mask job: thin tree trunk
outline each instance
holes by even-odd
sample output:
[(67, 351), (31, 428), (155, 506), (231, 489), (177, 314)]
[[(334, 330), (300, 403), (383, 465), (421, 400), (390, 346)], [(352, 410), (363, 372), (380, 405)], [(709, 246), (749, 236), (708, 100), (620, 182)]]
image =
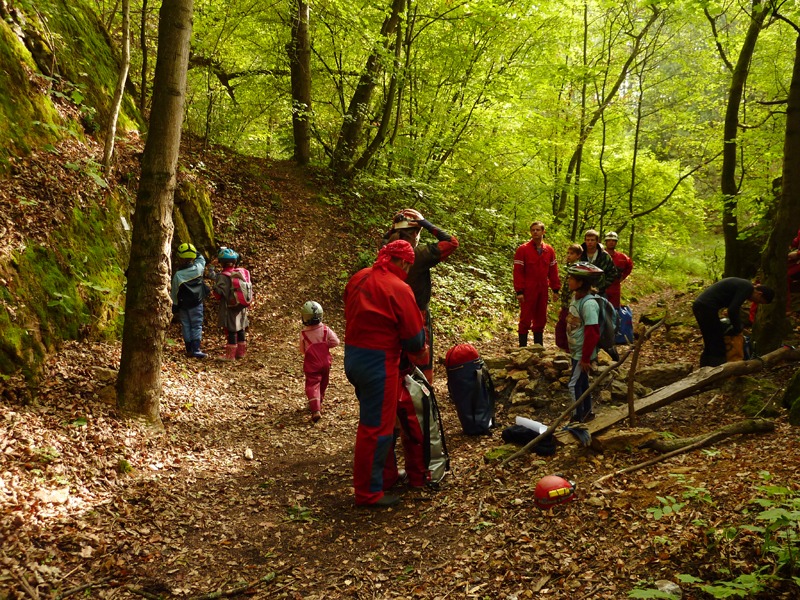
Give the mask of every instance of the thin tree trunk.
[(103, 163), (104, 172), (107, 178), (111, 173), (111, 169), (117, 123), (122, 102), (130, 65), (130, 11), (129, 0), (122, 0), (122, 32), (121, 63), (105, 140)]
[(192, 22), (193, 0), (164, 0), (160, 11), (158, 49), (153, 91), (153, 101), (134, 216), (130, 262), (126, 272), (127, 288), (121, 362), (117, 383), (117, 407), (123, 416), (141, 418), (152, 426), (161, 427), (160, 412), (162, 349), (170, 312), (168, 289), (170, 277), (170, 248), (173, 231), (172, 212), (185, 97)]
[(293, 7), (294, 13), (292, 17), (292, 38), (288, 49), (291, 77), (292, 101), (292, 116), (294, 147), (294, 159), (298, 164), (305, 165), (309, 163), (311, 151), (311, 130), (310, 126), (312, 110), (311, 82), (311, 46), (309, 32), (309, 4), (304, 0), (297, 0)]
[(723, 206), (722, 223), (725, 246), (725, 255), (724, 276), (748, 277), (753, 274), (749, 272), (748, 264), (752, 262), (748, 260), (749, 251), (746, 245), (738, 239), (737, 198), (739, 187), (736, 180), (737, 140), (739, 125), (739, 115), (743, 94), (756, 44), (758, 38), (768, 11), (761, 6), (761, 0), (752, 0), (752, 18), (735, 66), (732, 73), (724, 122), (723, 161), (721, 172), (721, 189), (723, 196)]
[(782, 189), (771, 233), (762, 257), (762, 267), (764, 275), (764, 283), (775, 289), (775, 298), (771, 304), (759, 306), (754, 333), (755, 347), (759, 353), (768, 352), (781, 346), (788, 329), (788, 323), (785, 314), (787, 299), (787, 254), (790, 243), (800, 224), (800, 33), (796, 41), (795, 57), (786, 111), (786, 129), (784, 147), (782, 178)]
[(146, 113), (147, 91), (147, 82), (148, 60), (149, 56), (147, 44), (147, 30), (148, 0), (142, 0), (142, 8), (140, 24), (140, 48), (142, 59), (141, 71), (140, 96), (139, 107), (143, 115)]
[(332, 171), (337, 178), (342, 179), (350, 175), (357, 148), (361, 141), (363, 127), (373, 92), (383, 68), (380, 57), (392, 42), (394, 32), (399, 23), (400, 15), (405, 4), (405, 0), (392, 0), (391, 12), (384, 20), (381, 30), (379, 43), (383, 48), (376, 48), (369, 56), (364, 70), (351, 100), (344, 118), (330, 165)]

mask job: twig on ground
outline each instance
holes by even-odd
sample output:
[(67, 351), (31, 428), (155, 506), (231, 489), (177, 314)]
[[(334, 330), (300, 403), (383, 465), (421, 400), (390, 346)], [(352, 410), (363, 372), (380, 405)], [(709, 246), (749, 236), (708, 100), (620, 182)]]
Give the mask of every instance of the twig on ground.
[(92, 588), (101, 586), (105, 584), (113, 578), (110, 577), (106, 577), (97, 581), (91, 582), (74, 587), (69, 589), (58, 595), (58, 599), (60, 600), (69, 596), (76, 593)]

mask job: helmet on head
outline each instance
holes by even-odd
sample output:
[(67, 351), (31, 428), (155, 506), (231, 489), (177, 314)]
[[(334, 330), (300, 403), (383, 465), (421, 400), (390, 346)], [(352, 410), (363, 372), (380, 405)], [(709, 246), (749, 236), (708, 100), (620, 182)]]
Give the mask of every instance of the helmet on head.
[(229, 261), (235, 261), (239, 259), (239, 254), (235, 252), (235, 251), (227, 247), (223, 247), (219, 250), (217, 258), (222, 261), (222, 260)]
[(411, 208), (406, 208), (399, 212), (405, 215), (408, 219), (412, 220), (419, 221), (424, 219), (423, 215), (415, 209)]
[(317, 301), (306, 301), (301, 308), (301, 314), (303, 325), (315, 325), (321, 322), (323, 317), (323, 308)]
[(534, 495), (534, 502), (536, 506), (542, 509), (546, 509), (558, 504), (561, 504), (577, 500), (575, 484), (558, 475), (550, 475), (542, 478), (536, 484)]
[(181, 243), (178, 248), (178, 257), (184, 259), (193, 259), (197, 258), (197, 251), (194, 245), (190, 243)]
[(578, 261), (567, 266), (567, 276), (573, 276), (580, 279), (594, 279), (603, 274), (603, 270), (591, 263), (582, 261)]
[(605, 240), (613, 240), (618, 241), (618, 235), (617, 233), (613, 231), (608, 231), (605, 236)]
[(393, 219), (392, 227), (394, 230), (405, 229), (420, 229), (420, 226), (416, 223), (410, 222), (418, 220), (416, 215), (419, 215), (419, 219), (421, 219), (422, 215), (412, 209), (404, 209), (404, 210), (396, 214)]

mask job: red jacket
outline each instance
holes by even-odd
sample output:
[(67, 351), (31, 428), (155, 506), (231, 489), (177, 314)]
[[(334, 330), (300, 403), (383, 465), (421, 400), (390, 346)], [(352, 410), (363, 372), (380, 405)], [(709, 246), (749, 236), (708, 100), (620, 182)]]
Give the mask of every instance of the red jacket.
[(405, 282), (406, 272), (390, 262), (384, 267), (362, 269), (350, 278), (344, 292), (345, 314), (346, 323), (345, 340), (346, 345), (360, 348), (385, 351), (387, 355), (399, 356), (402, 350), (407, 352), (415, 363), (420, 364), (423, 352), (427, 356), (422, 317), (411, 289)]
[(527, 292), (539, 291), (548, 287), (555, 291), (560, 290), (561, 286), (555, 252), (551, 246), (543, 242), (541, 254), (534, 248), (532, 240), (519, 246), (514, 255), (513, 280), (514, 288), (517, 294)]
[(629, 276), (632, 271), (633, 267), (632, 259), (622, 252), (605, 250), (611, 256), (613, 261), (619, 272), (617, 281), (622, 282)]

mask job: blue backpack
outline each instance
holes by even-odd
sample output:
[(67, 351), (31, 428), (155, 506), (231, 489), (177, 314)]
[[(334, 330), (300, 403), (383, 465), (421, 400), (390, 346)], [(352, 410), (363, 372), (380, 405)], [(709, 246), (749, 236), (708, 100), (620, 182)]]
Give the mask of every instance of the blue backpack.
[(583, 303), (589, 299), (593, 299), (598, 303), (599, 309), (599, 321), (600, 337), (597, 347), (606, 351), (613, 351), (616, 344), (617, 328), (617, 312), (613, 305), (604, 297), (591, 294), (582, 299), (579, 305), (579, 312), (582, 311)]
[(631, 308), (628, 306), (622, 306), (617, 310), (618, 316), (618, 329), (616, 337), (616, 344), (628, 344), (632, 343), (634, 338), (633, 323), (633, 316)]

